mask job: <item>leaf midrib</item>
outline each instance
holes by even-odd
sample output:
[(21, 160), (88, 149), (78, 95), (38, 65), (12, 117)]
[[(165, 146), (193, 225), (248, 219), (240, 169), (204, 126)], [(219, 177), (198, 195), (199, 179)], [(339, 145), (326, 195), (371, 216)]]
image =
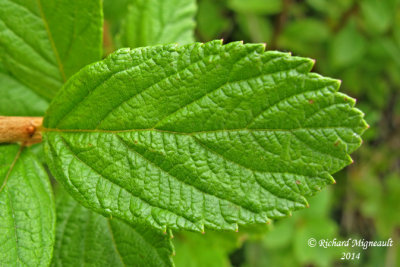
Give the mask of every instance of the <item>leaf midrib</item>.
[(190, 136), (198, 134), (233, 132), (241, 132), (239, 131), (248, 132), (294, 132), (304, 130), (318, 130), (329, 129), (333, 130), (342, 129), (349, 129), (354, 130), (350, 127), (338, 126), (324, 126), (322, 127), (303, 127), (290, 129), (270, 128), (244, 128), (226, 129), (210, 130), (189, 132), (185, 132), (166, 130), (153, 128), (137, 129), (112, 130), (98, 129), (69, 129), (49, 128), (43, 127), (41, 128), (42, 132), (49, 132), (72, 133), (114, 133), (139, 132), (156, 132), (173, 134), (182, 135), (188, 135)]

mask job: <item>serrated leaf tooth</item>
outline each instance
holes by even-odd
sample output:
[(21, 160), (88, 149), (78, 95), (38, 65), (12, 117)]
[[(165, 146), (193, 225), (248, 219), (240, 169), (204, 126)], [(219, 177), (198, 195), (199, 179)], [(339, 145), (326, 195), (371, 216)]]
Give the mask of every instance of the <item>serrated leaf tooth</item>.
[(264, 51), (266, 51), (267, 47), (267, 43), (263, 42), (265, 43), (262, 43), (263, 47), (264, 47)]
[(309, 205), (309, 204), (306, 198), (304, 196), (303, 199), (304, 207), (310, 206)]

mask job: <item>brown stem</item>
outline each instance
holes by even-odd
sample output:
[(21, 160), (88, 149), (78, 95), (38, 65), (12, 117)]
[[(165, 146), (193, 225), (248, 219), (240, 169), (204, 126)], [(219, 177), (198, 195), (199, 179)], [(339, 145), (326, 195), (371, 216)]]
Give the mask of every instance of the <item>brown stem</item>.
[(30, 145), (41, 142), (42, 138), (41, 132), (40, 130), (42, 125), (43, 117), (18, 117), (0, 116), (0, 143), (12, 143), (21, 142), (25, 145)]

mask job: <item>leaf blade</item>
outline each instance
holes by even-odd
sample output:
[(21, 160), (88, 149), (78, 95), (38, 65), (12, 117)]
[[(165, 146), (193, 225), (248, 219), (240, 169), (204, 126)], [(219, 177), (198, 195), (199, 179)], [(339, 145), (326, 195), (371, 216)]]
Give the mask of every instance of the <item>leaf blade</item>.
[(104, 61), (89, 66), (66, 85), (54, 101), (45, 119), (45, 144), (49, 165), (56, 176), (81, 203), (99, 212), (135, 222), (147, 223), (159, 229), (170, 228), (204, 231), (204, 227), (236, 230), (238, 226), (253, 223), (264, 223), (272, 218), (279, 218), (308, 205), (306, 198), (334, 180), (330, 175), (352, 162), (348, 154), (361, 144), (360, 134), (367, 128), (360, 111), (354, 108), (354, 100), (338, 92), (339, 82), (309, 72), (313, 64), (311, 60), (273, 51), (265, 52), (263, 45), (244, 45), (236, 42), (224, 45), (217, 41), (204, 44), (196, 44), (179, 47), (170, 45), (130, 50), (120, 50)]

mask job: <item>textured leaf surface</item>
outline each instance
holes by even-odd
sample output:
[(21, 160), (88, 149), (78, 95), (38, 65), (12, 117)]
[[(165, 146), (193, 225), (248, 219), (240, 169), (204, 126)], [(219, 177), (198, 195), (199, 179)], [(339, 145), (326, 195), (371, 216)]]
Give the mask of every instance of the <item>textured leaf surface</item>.
[(51, 1), (0, 0), (0, 46), (4, 51), (4, 62), (7, 69), (11, 71), (14, 76), (43, 97), (51, 99), (67, 78), (87, 64), (100, 59), (102, 54), (101, 48), (102, 44), (102, 17), (100, 0), (90, 1), (67, 0)]
[(55, 215), (53, 199), (51, 188), (47, 175), (43, 168), (34, 156), (30, 153), (28, 149), (23, 149), (18, 145), (3, 145), (0, 145), (0, 260), (1, 266), (49, 266), (51, 259), (53, 250), (55, 230)]
[(106, 60), (88, 66), (71, 79), (51, 104), (44, 123), (45, 152), (52, 172), (81, 203), (101, 213), (133, 222), (146, 222), (157, 228), (180, 228), (201, 231), (206, 227), (217, 229), (235, 229), (242, 224), (260, 223), (287, 215), (292, 211), (307, 206), (306, 197), (334, 181), (330, 175), (352, 162), (349, 154), (361, 144), (360, 135), (366, 127), (362, 113), (353, 107), (354, 100), (338, 92), (339, 82), (310, 72), (313, 64), (312, 60), (273, 51), (265, 52), (262, 45), (232, 43), (222, 46), (220, 40), (208, 43), (183, 46), (165, 45), (132, 50), (123, 49), (109, 56)]
[(194, 41), (194, 26), (195, 28), (194, 18), (196, 10), (196, 0), (131, 0), (124, 20), (121, 27), (120, 38), (121, 45), (125, 47), (142, 47), (152, 45), (171, 43), (175, 42), (181, 44), (186, 44)]
[(61, 190), (57, 192), (57, 219), (56, 242), (53, 261), (53, 266), (145, 266), (151, 266), (160, 267), (173, 265), (171, 257), (173, 252), (171, 241), (169, 236), (160, 232), (147, 227), (137, 226), (134, 228), (117, 219), (109, 219), (82, 206), (66, 193)]

